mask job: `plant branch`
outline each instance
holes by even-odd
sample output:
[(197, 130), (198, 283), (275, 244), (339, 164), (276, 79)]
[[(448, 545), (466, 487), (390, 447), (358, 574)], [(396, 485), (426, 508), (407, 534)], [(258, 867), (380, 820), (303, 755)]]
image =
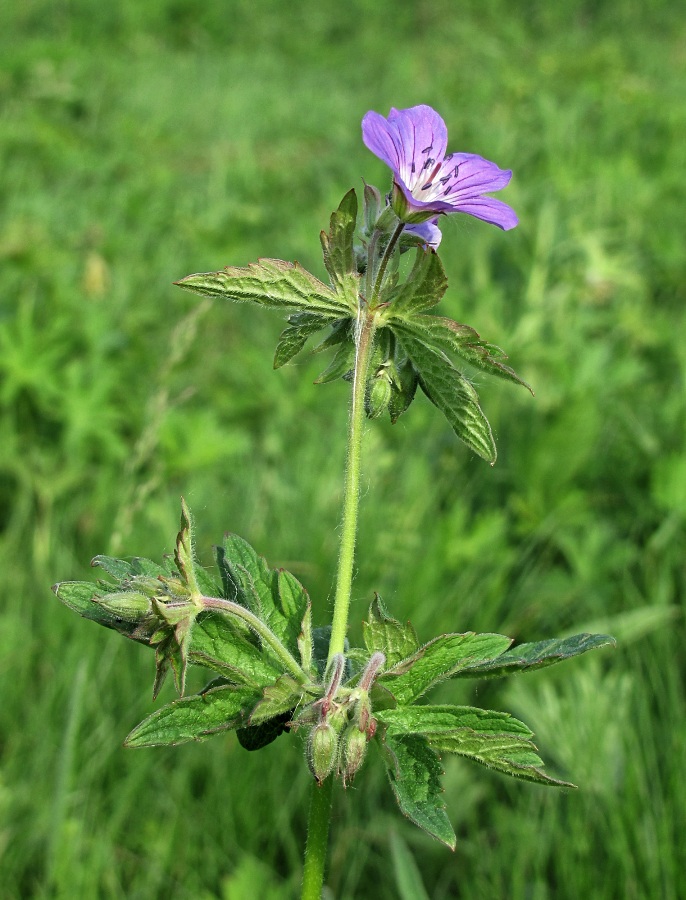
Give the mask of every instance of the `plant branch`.
[(247, 624), (264, 643), (268, 645), (283, 664), (296, 679), (299, 683), (304, 684), (310, 679), (291, 654), (271, 630), (255, 615), (249, 610), (239, 604), (228, 600), (203, 596), (201, 600), (203, 608), (218, 611), (242, 620)]

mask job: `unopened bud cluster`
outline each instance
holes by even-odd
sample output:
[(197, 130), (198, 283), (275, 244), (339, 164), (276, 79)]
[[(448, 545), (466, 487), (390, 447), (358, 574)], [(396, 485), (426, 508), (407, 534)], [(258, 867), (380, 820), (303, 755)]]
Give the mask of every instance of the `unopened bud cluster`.
[(369, 692), (375, 677), (386, 659), (382, 653), (375, 653), (365, 669), (356, 688), (339, 690), (345, 662), (341, 654), (332, 660), (331, 675), (324, 696), (314, 704), (318, 711), (318, 720), (310, 731), (307, 748), (308, 764), (313, 775), (320, 784), (332, 773), (342, 776), (345, 785), (351, 782), (364, 761), (368, 743), (375, 734), (377, 723), (373, 716)]

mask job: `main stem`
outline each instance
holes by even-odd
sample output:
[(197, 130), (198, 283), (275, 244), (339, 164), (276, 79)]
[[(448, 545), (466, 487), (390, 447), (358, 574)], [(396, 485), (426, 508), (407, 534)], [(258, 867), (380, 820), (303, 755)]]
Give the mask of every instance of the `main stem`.
[(301, 900), (321, 900), (327, 851), (329, 828), (331, 813), (334, 776), (330, 774), (320, 786), (316, 781), (312, 781), (310, 806), (308, 822), (308, 831), (304, 865)]
[(328, 657), (329, 664), (335, 655), (344, 652), (351, 592), (358, 516), (361, 454), (361, 447), (365, 410), (365, 390), (376, 322), (374, 312), (362, 305), (357, 325), (355, 362), (345, 476), (341, 534), (333, 617)]
[[(358, 517), (361, 461), (361, 449), (365, 410), (365, 393), (374, 335), (377, 323), (375, 310), (388, 263), (404, 226), (401, 222), (395, 230), (384, 251), (371, 292), (366, 301), (360, 301), (355, 339), (356, 349), (345, 474), (342, 523), (332, 627), (327, 666), (336, 655), (344, 653), (351, 593)], [(324, 877), (332, 802), (334, 776), (330, 774), (320, 786), (315, 780), (312, 784), (301, 900), (320, 900)], [(370, 245), (370, 267), (377, 241), (373, 240)]]

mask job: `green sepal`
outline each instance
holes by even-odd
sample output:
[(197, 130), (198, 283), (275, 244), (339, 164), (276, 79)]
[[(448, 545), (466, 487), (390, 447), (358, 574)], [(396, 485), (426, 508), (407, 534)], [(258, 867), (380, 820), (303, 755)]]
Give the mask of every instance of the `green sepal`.
[(400, 705), (411, 703), (439, 682), (454, 676), (462, 669), (471, 664), (485, 660), (490, 660), (502, 654), (512, 643), (511, 639), (497, 634), (484, 634), (467, 633), (441, 635), (418, 649), (413, 655), (398, 663), (391, 669), (384, 672), (379, 676), (379, 682), (391, 691)]
[(448, 318), (429, 315), (417, 315), (408, 320), (400, 317), (398, 323), (391, 322), (439, 352), (455, 355), (470, 365), (502, 379), (524, 386), (533, 394), (532, 388), (509, 366), (502, 361), (508, 356), (497, 346), (481, 339), (479, 333), (469, 326), (458, 323)]
[(314, 649), (312, 623), (311, 603), (308, 602), (301, 624), (301, 629), (297, 641), (302, 670), (310, 677), (314, 676), (313, 657)]
[(316, 312), (327, 318), (338, 318), (351, 312), (349, 304), (343, 301), (338, 293), (323, 283), (299, 264), (276, 259), (263, 258), (245, 267), (230, 266), (219, 272), (201, 273), (190, 275), (174, 283), (179, 287), (205, 296), (230, 299), (238, 302), (249, 301), (267, 308), (295, 311)]
[(559, 663), (593, 649), (597, 649), (607, 646), (616, 647), (616, 640), (610, 635), (582, 633), (568, 637), (521, 644), (503, 653), (495, 658), (475, 662), (456, 673), (454, 677), (473, 678), (494, 678), (501, 677), (517, 672), (531, 671)]
[(428, 834), (445, 844), (451, 849), (455, 849), (456, 839), (442, 800), (443, 791), (440, 780), (443, 773), (438, 757), (424, 737), (413, 735), (387, 735), (382, 745), (390, 783), (401, 812)]
[(194, 551), (193, 530), (190, 512), (183, 497), (181, 503), (182, 508), (180, 529), (177, 535), (174, 556), (174, 560), (179, 573), (190, 594), (192, 599), (196, 599), (203, 594), (196, 579), (196, 565)]
[(396, 327), (396, 334), (398, 339), (417, 372), (422, 389), (431, 402), (444, 414), (456, 435), (476, 453), (492, 464), (496, 462), (497, 452), (489, 423), (479, 404), (477, 392), (445, 355), (428, 346), (424, 341), (416, 339), (407, 329)]
[(370, 606), (368, 616), (368, 621), (362, 624), (364, 644), (371, 654), (378, 651), (384, 652), (386, 658), (385, 669), (391, 669), (398, 663), (416, 652), (420, 645), (415, 631), (410, 622), (403, 624), (389, 615), (380, 596), (376, 594)]
[(389, 298), (388, 316), (397, 319), (413, 318), (419, 313), (438, 304), (447, 290), (448, 282), (440, 258), (434, 250), (420, 247), (417, 251), (411, 274), (394, 290)]
[(289, 324), (281, 333), (275, 352), (273, 367), (277, 369), (289, 362), (303, 349), (308, 339), (330, 323), (330, 320), (315, 313), (295, 313), (288, 317)]
[(173, 701), (155, 712), (134, 728), (125, 741), (125, 746), (135, 748), (158, 746), (173, 746), (191, 741), (201, 741), (214, 734), (239, 727), (245, 722), (258, 697), (252, 689), (242, 686), (222, 685), (217, 687), (212, 687), (197, 695)]

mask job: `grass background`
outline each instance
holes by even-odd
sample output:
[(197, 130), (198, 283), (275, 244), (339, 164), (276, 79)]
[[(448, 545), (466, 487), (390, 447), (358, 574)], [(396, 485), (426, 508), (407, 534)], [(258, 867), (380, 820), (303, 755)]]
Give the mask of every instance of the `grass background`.
[(449, 2), (248, 2), (29, 0), (0, 8), (0, 563), (2, 567), (0, 749), (0, 895), (9, 898), (286, 898), (297, 894), (308, 782), (298, 742), (282, 738), (261, 754), (247, 754), (232, 737), (168, 751), (123, 751), (121, 739), (150, 710), (151, 654), (69, 614), (48, 591), (52, 581), (92, 577), (87, 561), (97, 552), (159, 556), (171, 549), (182, 493), (195, 511), (200, 545), (208, 548), (227, 528), (243, 535), (274, 564), (290, 566), (309, 588), (322, 623), (332, 594), (348, 386), (313, 386), (321, 359), (270, 370), (279, 318), (242, 306), (204, 304), (170, 286), (176, 277), (269, 256), (296, 259), (323, 276), (316, 235), (344, 192), (364, 178), (385, 188), (387, 171), (360, 143), (363, 112), (430, 102), (448, 121), (452, 148), (481, 153), (516, 172), (504, 198), (520, 213), (521, 226), (509, 235), (464, 216), (445, 222), (442, 255), (451, 283), (444, 310), (506, 348), (515, 367), (536, 388), (536, 400), (512, 386), (479, 379), (483, 403), (496, 432), (501, 457), (493, 470), (456, 443), (435, 410), (420, 399), (395, 428), (378, 422), (369, 428), (353, 621), (357, 629), (374, 589), (426, 639), (441, 630), (498, 630), (525, 641), (594, 628), (617, 634), (620, 648), (521, 679), (450, 690), (452, 699), (511, 709), (533, 727), (551, 770), (582, 788), (566, 793), (508, 781), (460, 760), (446, 760), (446, 802), (459, 839), (454, 856), (399, 818), (379, 766), (370, 764), (336, 805), (328, 883), (335, 898), (676, 898), (683, 896), (686, 740), (683, 595), (686, 534), (684, 173), (686, 166), (686, 24), (673, 2)]

